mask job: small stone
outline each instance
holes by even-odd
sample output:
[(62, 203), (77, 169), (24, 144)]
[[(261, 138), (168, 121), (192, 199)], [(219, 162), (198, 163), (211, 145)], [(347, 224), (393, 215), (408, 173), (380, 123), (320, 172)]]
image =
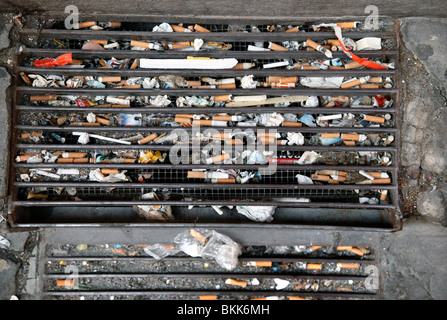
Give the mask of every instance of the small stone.
[(86, 244), (78, 244), (76, 247), (77, 250), (79, 251), (83, 251), (87, 249), (88, 247), (88, 245)]
[(426, 217), (430, 220), (442, 224), (443, 226), (447, 226), (447, 192), (440, 190), (421, 192), (418, 197), (417, 202), (417, 209), (420, 214)]
[(9, 267), (8, 262), (6, 260), (2, 259), (0, 259), (0, 272), (1, 272), (8, 269)]

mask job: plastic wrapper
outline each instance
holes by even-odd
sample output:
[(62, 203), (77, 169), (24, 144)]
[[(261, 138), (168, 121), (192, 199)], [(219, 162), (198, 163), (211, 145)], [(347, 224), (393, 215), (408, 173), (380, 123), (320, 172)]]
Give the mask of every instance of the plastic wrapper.
[(241, 78), (241, 87), (245, 89), (254, 89), (257, 87), (257, 83), (259, 83), (252, 78), (255, 76), (251, 75), (248, 75)]
[(304, 136), (299, 132), (288, 132), (287, 135), (288, 143), (286, 144), (291, 145), (304, 145)]
[(172, 244), (160, 244), (156, 243), (158, 244), (150, 245), (148, 246), (143, 249), (145, 253), (151, 256), (155, 259), (160, 260), (168, 256), (177, 254), (177, 253), (181, 251), (174, 245)]
[(299, 165), (308, 164), (312, 164), (316, 162), (321, 156), (317, 153), (313, 151), (305, 151), (298, 162)]
[(127, 181), (127, 178), (125, 174), (128, 171), (124, 170), (117, 174), (110, 174), (106, 176), (102, 174), (100, 168), (93, 170), (90, 171), (89, 176), (89, 180), (91, 181), (104, 182), (108, 182), (112, 183), (117, 182)]
[(268, 162), (268, 157), (263, 154), (262, 152), (255, 150), (253, 151), (249, 150), (245, 150), (244, 152), (243, 150), (242, 157), (243, 159), (247, 158), (246, 164), (267, 164)]
[(245, 216), (251, 220), (259, 222), (270, 222), (273, 220), (273, 216), (275, 212), (276, 206), (237, 206), (236, 208), (237, 212)]
[(301, 77), (300, 82), (303, 86), (313, 88), (340, 88), (341, 84), (343, 83), (344, 77)]
[(34, 61), (34, 67), (40, 68), (41, 67), (47, 67), (60, 66), (65, 65), (71, 62), (72, 62), (72, 53), (68, 53), (60, 56), (54, 59), (54, 58), (49, 59), (37, 60)]
[(152, 31), (155, 32), (173, 32), (173, 30), (169, 23), (168, 23), (164, 22), (166, 23), (161, 23), (161, 24), (154, 27)]
[(171, 103), (171, 101), (169, 100), (167, 95), (163, 95), (165, 96), (160, 96), (152, 97), (151, 96), (150, 103), (156, 107), (165, 107), (170, 105)]
[(174, 242), (179, 249), (188, 255), (216, 261), (220, 266), (228, 270), (234, 269), (237, 265), (238, 261), (238, 257), (242, 252), (242, 247), (230, 238), (213, 230), (201, 229), (196, 230), (192, 229), (176, 236)]
[(298, 184), (314, 184), (311, 178), (310, 177), (298, 174), (294, 177), (296, 177), (298, 181)]
[[(155, 220), (162, 221), (174, 221), (175, 219), (173, 215), (172, 216), (172, 211), (171, 206), (167, 205), (138, 205), (132, 207), (136, 212), (147, 220), (151, 221)], [(142, 195), (140, 200), (150, 200), (159, 201), (158, 196), (154, 192), (150, 192)]]

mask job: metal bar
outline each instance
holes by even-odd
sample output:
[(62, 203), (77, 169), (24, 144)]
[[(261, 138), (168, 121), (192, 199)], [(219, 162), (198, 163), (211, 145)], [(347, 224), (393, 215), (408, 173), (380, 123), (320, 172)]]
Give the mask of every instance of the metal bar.
[(144, 114), (149, 113), (178, 114), (196, 113), (197, 114), (222, 113), (228, 113), (230, 114), (243, 112), (246, 113), (266, 113), (275, 112), (319, 114), (348, 113), (360, 113), (364, 114), (375, 113), (396, 113), (396, 108), (325, 108), (290, 107), (251, 107), (229, 108), (224, 107), (220, 108), (199, 108), (195, 107), (175, 108), (140, 107), (136, 108), (132, 107), (128, 108), (124, 108), (88, 107), (79, 107), (75, 106), (71, 107), (62, 107), (30, 105), (16, 105), (15, 109), (21, 112), (63, 112), (86, 113), (94, 112), (105, 113), (140, 113)]
[(399, 89), (316, 89), (301, 87), (303, 88), (277, 89), (267, 89), (263, 88), (253, 89), (179, 89), (175, 88), (167, 89), (111, 89), (107, 88), (101, 89), (87, 88), (70, 88), (72, 89), (44, 87), (46, 88), (35, 87), (19, 86), (16, 91), (27, 94), (51, 94), (68, 95), (109, 96), (113, 95), (124, 96), (144, 96), (167, 95), (177, 96), (190, 95), (209, 96), (230, 94), (237, 95), (259, 95), (261, 94), (271, 96), (294, 95), (315, 95), (320, 96), (343, 95), (391, 95), (397, 93)]
[[(104, 201), (79, 201), (75, 203), (77, 207), (109, 207), (144, 205), (152, 204), (153, 205), (188, 206), (193, 205), (215, 206), (222, 205), (245, 206), (271, 206), (295, 208), (339, 208), (386, 209), (395, 209), (397, 206), (390, 204), (376, 204), (378, 205), (355, 203), (329, 202), (283, 202), (273, 201), (269, 202), (255, 201), (234, 201), (230, 200), (208, 201), (124, 201)], [(36, 201), (14, 201), (12, 204), (19, 207), (43, 207), (66, 206), (73, 206), (73, 202), (69, 201), (46, 201), (42, 202)], [(382, 186), (380, 189), (384, 189)]]

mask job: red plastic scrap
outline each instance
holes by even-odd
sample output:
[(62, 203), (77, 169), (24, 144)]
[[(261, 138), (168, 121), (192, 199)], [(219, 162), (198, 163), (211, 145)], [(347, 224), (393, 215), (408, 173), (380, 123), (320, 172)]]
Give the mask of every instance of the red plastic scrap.
[(72, 62), (72, 53), (68, 53), (60, 56), (55, 59), (53, 58), (49, 59), (37, 60), (34, 61), (34, 67), (39, 67), (37, 68), (43, 67), (47, 67), (60, 66), (65, 65)]

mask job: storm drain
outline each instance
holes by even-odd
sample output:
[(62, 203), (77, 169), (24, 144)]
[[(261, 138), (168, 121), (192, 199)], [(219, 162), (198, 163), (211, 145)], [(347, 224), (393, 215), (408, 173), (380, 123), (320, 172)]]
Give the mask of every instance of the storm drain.
[(17, 58), (12, 140), (9, 209), (10, 223), (17, 227), (48, 226), (195, 226), (217, 227), (232, 226), (261, 228), (280, 227), (362, 228), (372, 231), (395, 231), (401, 227), (398, 197), (399, 137), (399, 44), (397, 25), (384, 23), (379, 31), (365, 31), (361, 24), (342, 29), (346, 47), (360, 57), (378, 63), (382, 69), (366, 68), (352, 60), (343, 52), (331, 26), (314, 27), (318, 22), (297, 24), (248, 22), (238, 26), (202, 21), (198, 23), (169, 23), (87, 23), (78, 30), (65, 30), (60, 22), (38, 30), (22, 29), (25, 47)]
[(372, 248), (344, 246), (340, 247), (303, 245), (295, 246), (248, 246), (243, 248), (243, 252), (235, 269), (229, 271), (221, 267), (214, 262), (182, 255), (156, 260), (144, 253), (144, 245), (73, 245), (47, 245), (41, 265), (42, 271), (41, 283), (43, 299), (82, 300), (114, 299), (175, 300), (311, 300), (344, 299), (376, 299), (379, 294), (379, 281), (376, 255)]

